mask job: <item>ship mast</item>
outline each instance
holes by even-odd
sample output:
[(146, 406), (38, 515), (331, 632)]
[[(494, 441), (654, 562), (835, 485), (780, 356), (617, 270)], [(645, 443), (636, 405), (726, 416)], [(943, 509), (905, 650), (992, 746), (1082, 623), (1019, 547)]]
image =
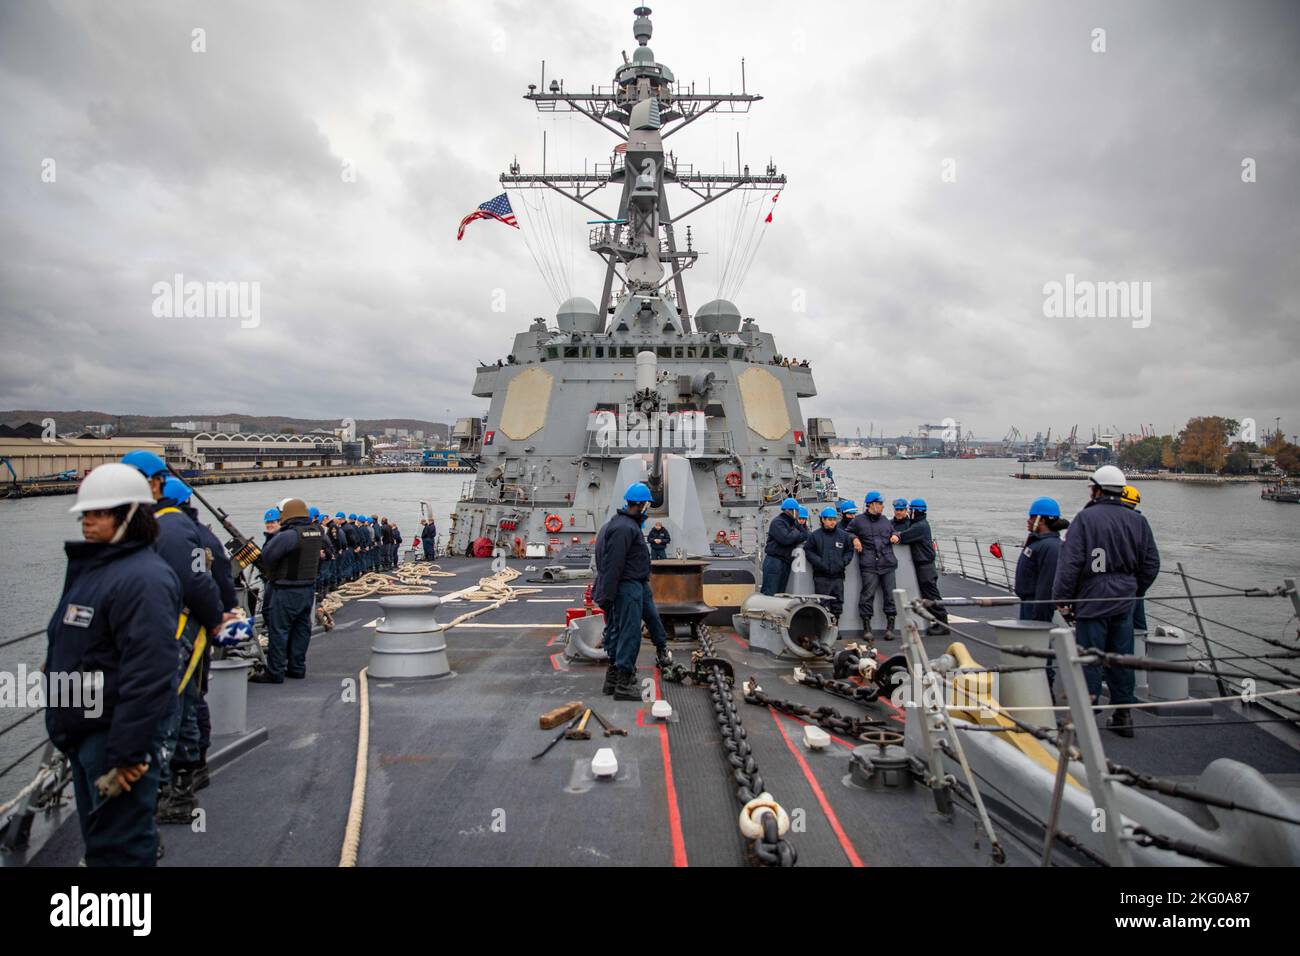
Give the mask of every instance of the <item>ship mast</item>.
[[(659, 318), (680, 333), (688, 331), (689, 314), (682, 274), (696, 262), (698, 254), (693, 248), (678, 249), (674, 226), (696, 211), (738, 189), (759, 190), (784, 186), (786, 180), (770, 162), (763, 175), (751, 175), (748, 165), (734, 174), (702, 173), (678, 163), (672, 153), (665, 154), (664, 140), (709, 113), (746, 113), (762, 96), (745, 93), (699, 93), (678, 83), (669, 67), (656, 61), (648, 43), (652, 34), (651, 9), (636, 7), (633, 34), (639, 46), (616, 72), (612, 86), (574, 94), (553, 78), (545, 91), (530, 83), (525, 99), (532, 100), (540, 112), (579, 112), (621, 140), (610, 164), (597, 164), (591, 173), (526, 173), (515, 163), (499, 178), (503, 186), (535, 189), (550, 188), (596, 215), (588, 244), (607, 264), (598, 314), (604, 319), (614, 311), (614, 279), (621, 280), (620, 309), (613, 326), (624, 329), (639, 320)], [(613, 183), (622, 188), (617, 213), (612, 217), (587, 201), (593, 193)], [(665, 188), (668, 184), (680, 185), (700, 200), (681, 214), (671, 216)], [(676, 305), (669, 307), (662, 292), (671, 281)]]

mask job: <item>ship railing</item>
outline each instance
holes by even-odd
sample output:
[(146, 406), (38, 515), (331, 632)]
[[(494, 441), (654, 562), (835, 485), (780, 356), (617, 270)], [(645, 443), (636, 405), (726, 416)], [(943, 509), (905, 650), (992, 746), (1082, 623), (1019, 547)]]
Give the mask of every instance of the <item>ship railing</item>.
[[(663, 451), (667, 454), (678, 454), (688, 458), (730, 458), (734, 453), (731, 431), (711, 431), (695, 436), (676, 435), (665, 430)], [(653, 453), (653, 439), (649, 434), (649, 429), (641, 429), (645, 434), (645, 441), (641, 437), (621, 443), (617, 440), (620, 436), (597, 430), (588, 430), (584, 454), (587, 458), (621, 458), (629, 455)], [(632, 429), (630, 434), (635, 435), (638, 430)]]
[[(1190, 638), (1189, 657), (1215, 678), (1221, 696), (1279, 689), (1300, 685), (1300, 630), (1294, 626), (1300, 619), (1300, 598), (1294, 578), (1285, 578), (1282, 587), (1270, 589), (1243, 586), (1190, 574), (1179, 561), (1173, 568), (1163, 568), (1142, 601), (1150, 631), (1157, 624), (1178, 629)], [(1002, 557), (994, 555), (991, 542), (959, 537), (936, 542), (936, 558), (940, 570), (1000, 590), (1013, 591), (1014, 571), (1008, 559), (1018, 553), (1019, 545), (1001, 547)], [(1227, 622), (1220, 610), (1212, 618), (1201, 603), (1218, 599), (1248, 600), (1261, 597), (1289, 597), (1292, 613), (1281, 629), (1292, 628), (1291, 642)], [(1259, 701), (1268, 709), (1288, 721), (1300, 721), (1300, 702), (1285, 702), (1271, 699)], [(1225, 662), (1237, 676), (1219, 676)], [(1231, 634), (1231, 643), (1216, 635)]]

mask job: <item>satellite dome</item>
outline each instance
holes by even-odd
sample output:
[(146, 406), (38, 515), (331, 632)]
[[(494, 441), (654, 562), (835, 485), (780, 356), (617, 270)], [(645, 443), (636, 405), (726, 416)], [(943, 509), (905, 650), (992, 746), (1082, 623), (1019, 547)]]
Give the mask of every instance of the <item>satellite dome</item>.
[(650, 65), (655, 62), (653, 51), (647, 46), (643, 46), (637, 48), (632, 55), (632, 60), (633, 64), (643, 64)]
[(557, 312), (557, 324), (562, 331), (573, 332), (599, 332), (603, 330), (604, 324), (599, 315), (596, 305), (587, 298), (578, 296), (569, 298), (561, 304)]
[(706, 303), (697, 310), (694, 317), (696, 328), (702, 332), (736, 332), (740, 329), (741, 315), (736, 305), (728, 300), (718, 299)]

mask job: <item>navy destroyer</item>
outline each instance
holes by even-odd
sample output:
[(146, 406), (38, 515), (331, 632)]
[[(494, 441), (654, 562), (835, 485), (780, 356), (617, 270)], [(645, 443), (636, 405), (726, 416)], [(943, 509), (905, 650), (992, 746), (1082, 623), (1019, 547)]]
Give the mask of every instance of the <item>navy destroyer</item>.
[[(1016, 620), (1010, 577), (991, 574), (981, 548), (939, 547), (952, 637), (926, 632), (934, 606), (918, 600), (908, 553), (900, 553), (898, 642), (872, 642), (873, 622), (859, 619), (852, 572), (842, 619), (833, 618), (798, 560), (786, 595), (752, 594), (767, 522), (787, 495), (811, 505), (837, 494), (822, 466), (831, 423), (802, 417), (798, 400), (816, 395), (810, 369), (785, 362), (770, 334), (724, 299), (689, 308), (683, 278), (698, 253), (674, 229), (695, 209), (733, 190), (780, 188), (778, 173), (695, 174), (665, 155), (664, 138), (699, 118), (756, 102), (755, 94), (694, 94), (651, 51), (650, 9), (636, 8), (633, 32), (639, 45), (606, 89), (567, 94), (558, 84), (526, 94), (542, 110), (576, 110), (618, 136), (624, 158), (591, 175), (507, 173), (502, 183), (561, 191), (581, 204), (606, 185), (621, 194), (614, 213), (594, 207), (590, 246), (607, 264), (599, 302), (575, 298), (516, 336), (508, 358), (478, 371), (473, 394), (492, 400), (486, 417), (458, 423), (461, 456), (479, 461), (478, 475), (457, 504), (446, 555), (346, 585), (324, 602), (304, 681), (278, 687), (247, 684), (256, 646), (213, 663), (213, 776), (194, 826), (164, 827), (165, 865), (1030, 865), (1295, 865), (1300, 859), (1299, 763), (1294, 582), (1220, 584), (1167, 578), (1147, 596), (1155, 626), (1126, 662), (1141, 673), (1131, 739), (1100, 730), (1083, 682), (1084, 658), (1064, 621), (1032, 627)], [(586, 598), (590, 539), (634, 480), (652, 486), (654, 516), (671, 530), (675, 557), (655, 563), (653, 589), (675, 633), (672, 664), (644, 667), (643, 702), (602, 698), (601, 620)], [(81, 852), (63, 764), (49, 747), (36, 778), (20, 787), (1, 775), (5, 864), (75, 864)], [(1197, 602), (1273, 601), (1284, 624), (1257, 654), (1216, 653)], [(695, 194), (696, 206), (671, 216), (668, 186)]]

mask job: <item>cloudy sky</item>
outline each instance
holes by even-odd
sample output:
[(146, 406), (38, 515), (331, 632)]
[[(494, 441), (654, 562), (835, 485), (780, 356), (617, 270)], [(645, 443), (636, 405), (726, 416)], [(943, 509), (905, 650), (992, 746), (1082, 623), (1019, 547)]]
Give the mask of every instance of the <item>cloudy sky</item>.
[[(743, 56), (747, 88), (766, 97), (748, 116), (701, 120), (670, 141), (680, 161), (734, 172), (737, 132), (744, 161), (761, 168), (771, 157), (790, 180), (735, 301), (791, 355), (811, 357), (820, 393), (803, 411), (834, 418), (842, 434), (905, 431), (952, 416), (982, 436), (1093, 425), (1174, 429), (1193, 414), (1217, 414), (1300, 432), (1300, 10), (1295, 2), (986, 2), (716, 3), (654, 2), (655, 57), (699, 90), (739, 89)], [(613, 137), (580, 116), (541, 116), (520, 97), (542, 68), (573, 91), (608, 82), (631, 38), (632, 2), (436, 2), (31, 2), (0, 5), (0, 408), (94, 409), (117, 412), (443, 418), (485, 408), (468, 394), (475, 362), (504, 356), (513, 334), (557, 304), (533, 257), (560, 274), (561, 291), (598, 298), (602, 264), (585, 247), (585, 213), (562, 200), (515, 202), (527, 230), (477, 222), (456, 242), (459, 218), (500, 191), (496, 178), (516, 155), (527, 170), (540, 167), (544, 131), (550, 171), (607, 159)], [(259, 283), (260, 324), (243, 329), (239, 318), (155, 317), (154, 283), (185, 280)], [(1077, 281), (1150, 283), (1150, 319), (1045, 316), (1045, 283)], [(716, 295), (727, 251), (753, 217), (737, 198), (688, 218), (702, 259), (686, 283), (693, 308)], [(592, 201), (612, 213), (617, 197), (607, 189)]]

